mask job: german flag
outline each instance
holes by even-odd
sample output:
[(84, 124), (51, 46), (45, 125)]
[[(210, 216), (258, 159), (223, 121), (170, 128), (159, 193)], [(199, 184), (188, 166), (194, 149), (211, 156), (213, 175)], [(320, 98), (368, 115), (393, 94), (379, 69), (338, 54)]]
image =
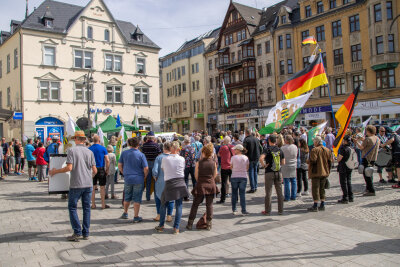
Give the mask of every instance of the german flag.
[(294, 76), (284, 83), (281, 89), (287, 99), (293, 98), (301, 95), (313, 89), (328, 83), (328, 80), (324, 68), (321, 55), (318, 55), (315, 59), (311, 64), (301, 71), (294, 74)]
[(317, 43), (316, 39), (312, 36), (308, 36), (310, 37), (305, 38), (302, 42), (303, 45), (310, 44), (317, 44)]
[(333, 150), (335, 155), (337, 157), (339, 148), (345, 135), (349, 125), (354, 109), (357, 98), (360, 88), (361, 84), (360, 84), (347, 99), (343, 105), (338, 110), (335, 115), (336, 120), (340, 123), (340, 128), (335, 140), (334, 141), (333, 146)]

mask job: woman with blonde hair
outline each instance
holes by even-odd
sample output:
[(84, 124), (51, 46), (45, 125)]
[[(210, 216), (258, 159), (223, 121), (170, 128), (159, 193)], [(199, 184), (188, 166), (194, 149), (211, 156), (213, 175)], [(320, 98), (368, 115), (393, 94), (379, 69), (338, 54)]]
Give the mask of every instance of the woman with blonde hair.
[(202, 148), (202, 155), (200, 160), (196, 163), (195, 170), (195, 178), (197, 182), (195, 187), (192, 192), (194, 198), (186, 228), (191, 231), (195, 219), (197, 214), (198, 207), (203, 201), (205, 197), (206, 200), (206, 229), (210, 231), (212, 227), (213, 207), (213, 200), (218, 191), (215, 181), (215, 177), (217, 176), (217, 163), (213, 158), (214, 152), (214, 148), (211, 142)]

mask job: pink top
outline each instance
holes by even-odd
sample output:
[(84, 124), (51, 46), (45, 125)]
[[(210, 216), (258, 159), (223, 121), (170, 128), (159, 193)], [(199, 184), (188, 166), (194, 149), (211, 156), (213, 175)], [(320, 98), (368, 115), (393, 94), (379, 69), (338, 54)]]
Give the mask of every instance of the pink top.
[(233, 167), (232, 169), (232, 173), (231, 178), (248, 178), (248, 174), (247, 167), (249, 163), (248, 157), (244, 155), (236, 155), (231, 158), (231, 163)]
[[(232, 167), (230, 165), (231, 163), (231, 157), (234, 155), (233, 146), (234, 145), (221, 145), (219, 152), (219, 156), (221, 157), (221, 169), (228, 170)], [(229, 148), (227, 147), (229, 146)], [(229, 151), (230, 150), (232, 151)]]

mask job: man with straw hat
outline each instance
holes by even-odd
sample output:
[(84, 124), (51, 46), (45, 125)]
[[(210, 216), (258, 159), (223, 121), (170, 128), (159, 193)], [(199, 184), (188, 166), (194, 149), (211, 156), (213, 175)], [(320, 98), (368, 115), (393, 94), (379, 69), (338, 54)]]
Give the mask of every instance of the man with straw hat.
[[(85, 145), (86, 138), (83, 131), (76, 131), (74, 136), (71, 137), (75, 140), (76, 146), (69, 149), (67, 154), (66, 167), (59, 169), (51, 169), (49, 172), (50, 176), (54, 176), (56, 174), (70, 172), (70, 187), (68, 197), (68, 206), (71, 226), (74, 231), (73, 235), (66, 238), (70, 241), (78, 242), (80, 238), (86, 240), (89, 238), (90, 217), (91, 207), (91, 200), (93, 185), (93, 177), (96, 175), (97, 171), (94, 155)], [(81, 199), (83, 210), (83, 230), (81, 227), (80, 221), (77, 212), (77, 202)]]

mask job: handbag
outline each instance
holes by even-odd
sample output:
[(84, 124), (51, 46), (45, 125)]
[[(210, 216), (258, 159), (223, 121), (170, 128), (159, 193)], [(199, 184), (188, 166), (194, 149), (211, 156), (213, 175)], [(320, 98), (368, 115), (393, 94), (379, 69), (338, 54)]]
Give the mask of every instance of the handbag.
[(205, 212), (203, 215), (196, 224), (196, 229), (202, 230), (200, 229), (206, 229), (207, 227), (207, 217)]
[[(358, 173), (360, 174), (364, 174), (364, 171), (367, 177), (372, 177), (374, 170), (374, 168), (369, 165), (371, 165), (369, 161), (368, 163), (368, 165), (365, 169), (365, 166), (362, 164), (361, 163), (358, 167)], [(377, 144), (379, 139), (377, 139), (376, 143), (374, 145), (364, 156), (365, 159), (367, 159), (367, 155), (374, 149)]]

